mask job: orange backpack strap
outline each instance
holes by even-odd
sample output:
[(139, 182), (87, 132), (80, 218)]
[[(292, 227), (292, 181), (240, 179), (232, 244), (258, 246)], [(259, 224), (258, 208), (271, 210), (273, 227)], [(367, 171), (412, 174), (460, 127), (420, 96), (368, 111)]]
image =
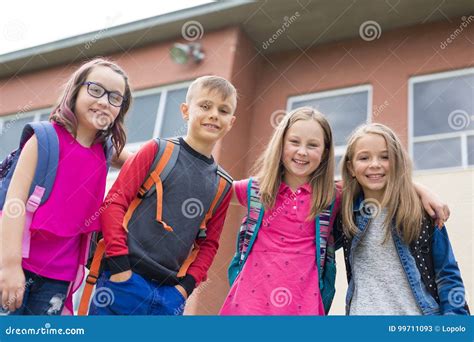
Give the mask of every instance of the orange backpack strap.
[[(217, 172), (219, 176), (219, 181), (216, 193), (212, 202), (200, 226), (199, 232), (196, 240), (202, 239), (206, 237), (206, 225), (209, 220), (213, 215), (220, 204), (232, 186), (233, 179), (219, 166)], [(184, 277), (186, 274), (189, 267), (195, 260), (199, 252), (199, 246), (197, 242), (195, 242), (191, 251), (189, 255), (180, 268), (177, 277)]]
[[(162, 183), (175, 163), (179, 152), (179, 142), (171, 140), (156, 140), (158, 145), (159, 150), (156, 157), (149, 174), (141, 187), (137, 196), (130, 205), (124, 217), (123, 226), (128, 233), (128, 224), (134, 212), (141, 202), (143, 198), (152, 195), (156, 190), (157, 201), (156, 220), (161, 223), (166, 230), (173, 231), (172, 227), (162, 220), (162, 210), (163, 188)], [(165, 168), (167, 172), (164, 174)]]
[(102, 238), (98, 243), (95, 251), (93, 259), (88, 276), (86, 278), (86, 282), (81, 298), (78, 313), (78, 315), (82, 316), (87, 314), (92, 293), (94, 287), (96, 283), (99, 276), (99, 271), (101, 263), (105, 250), (105, 243)]
[[(134, 212), (141, 202), (143, 198), (152, 195), (156, 190), (157, 196), (157, 221), (162, 223), (165, 229), (172, 231), (172, 228), (162, 221), (162, 204), (163, 192), (162, 183), (176, 162), (179, 151), (179, 141), (176, 139), (170, 139), (166, 140), (156, 139), (158, 146), (158, 151), (149, 173), (140, 189), (136, 197), (131, 203), (124, 217), (123, 223), (123, 227), (128, 233), (128, 224)], [(105, 243), (102, 238), (97, 245), (94, 255), (89, 274), (86, 279), (86, 283), (84, 289), (81, 299), (78, 314), (83, 315), (87, 314), (93, 289), (99, 276), (100, 267), (105, 251)]]

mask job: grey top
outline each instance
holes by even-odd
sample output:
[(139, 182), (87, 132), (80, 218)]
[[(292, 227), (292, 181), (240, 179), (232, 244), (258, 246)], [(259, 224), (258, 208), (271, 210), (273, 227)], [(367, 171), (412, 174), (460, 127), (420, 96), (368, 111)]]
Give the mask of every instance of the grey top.
[(130, 264), (133, 271), (164, 284), (174, 284), (174, 279), (180, 267), (189, 254), (191, 248), (198, 234), (200, 225), (214, 197), (218, 184), (217, 164), (212, 157), (208, 158), (194, 150), (180, 137), (180, 148), (178, 157), (175, 165), (163, 184), (163, 198), (162, 207), (163, 221), (174, 228), (172, 232), (165, 230), (162, 224), (156, 221), (156, 212), (157, 204), (156, 193), (151, 196), (144, 198), (131, 217), (129, 224), (128, 244)]
[(391, 234), (385, 243), (386, 229), (382, 226), (386, 216), (385, 208), (368, 226), (361, 240), (355, 249), (353, 256), (353, 268), (354, 292), (350, 306), (349, 315), (421, 315), (422, 313), (416, 302), (408, 282), (406, 274), (403, 268)]

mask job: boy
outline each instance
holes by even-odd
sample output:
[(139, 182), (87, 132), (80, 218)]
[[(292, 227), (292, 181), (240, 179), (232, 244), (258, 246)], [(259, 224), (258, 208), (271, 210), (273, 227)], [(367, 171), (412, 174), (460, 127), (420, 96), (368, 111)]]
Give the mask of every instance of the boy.
[(156, 174), (149, 177), (154, 179), (151, 195), (143, 190), (157, 153), (161, 150), (158, 144), (167, 144), (164, 140), (148, 142), (134, 155), (127, 160), (105, 200), (108, 205), (101, 216), (101, 221), (105, 243), (107, 271), (99, 278), (95, 295), (91, 305), (90, 314), (147, 315), (179, 315), (183, 313), (185, 301), (197, 285), (204, 280), (217, 251), (218, 243), (231, 197), (232, 179), (218, 167), (211, 154), (216, 143), (231, 129), (235, 119), (234, 113), (236, 108), (237, 94), (233, 85), (222, 77), (204, 76), (195, 80), (188, 89), (186, 100), (180, 107), (184, 119), (188, 124), (187, 135), (172, 143), (179, 147), (172, 169), (161, 183)]

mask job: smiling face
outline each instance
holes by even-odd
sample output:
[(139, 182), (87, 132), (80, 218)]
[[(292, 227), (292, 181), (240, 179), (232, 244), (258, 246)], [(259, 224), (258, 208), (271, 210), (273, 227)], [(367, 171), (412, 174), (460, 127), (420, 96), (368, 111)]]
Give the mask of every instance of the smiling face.
[(381, 202), (390, 175), (389, 170), (389, 154), (387, 148), (387, 144), (383, 136), (376, 134), (365, 134), (356, 141), (352, 160), (348, 164), (348, 168), (352, 176), (356, 178), (364, 193), (365, 198), (373, 198)]
[(236, 100), (234, 96), (228, 96), (225, 100), (218, 90), (210, 90), (200, 87), (194, 91), (189, 102), (181, 105), (181, 110), (184, 118), (188, 123), (188, 130), (187, 137), (197, 144), (215, 144), (221, 138), (231, 129), (235, 119), (234, 113), (236, 105)]
[[(88, 93), (88, 86), (83, 84), (78, 93), (75, 108), (75, 112), (79, 125), (91, 130), (102, 130), (112, 125), (119, 113), (121, 108), (113, 106), (109, 103), (107, 92), (100, 98), (94, 97)], [(122, 75), (119, 74), (110, 68), (105, 66), (95, 66), (90, 72), (85, 81), (86, 82), (92, 82), (101, 86), (106, 90), (110, 92), (114, 92), (124, 96), (125, 88), (125, 81)]]
[(283, 146), (282, 161), (285, 169), (284, 180), (290, 187), (295, 188), (309, 182), (310, 178), (313, 173), (319, 166), (325, 149), (324, 134), (323, 130), (318, 122), (312, 119), (307, 120), (299, 120), (293, 123), (288, 129), (284, 137)]

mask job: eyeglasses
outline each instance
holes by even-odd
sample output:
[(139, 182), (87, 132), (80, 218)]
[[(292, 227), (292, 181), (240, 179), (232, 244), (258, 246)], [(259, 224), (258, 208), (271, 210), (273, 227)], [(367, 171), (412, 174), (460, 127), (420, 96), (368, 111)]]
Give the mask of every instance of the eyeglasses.
[(112, 92), (107, 90), (102, 86), (96, 83), (92, 82), (85, 82), (81, 84), (83, 85), (87, 85), (87, 90), (88, 94), (95, 98), (100, 98), (105, 94), (107, 94), (108, 101), (112, 106), (117, 107), (121, 107), (122, 104), (125, 99), (122, 95), (116, 92)]

